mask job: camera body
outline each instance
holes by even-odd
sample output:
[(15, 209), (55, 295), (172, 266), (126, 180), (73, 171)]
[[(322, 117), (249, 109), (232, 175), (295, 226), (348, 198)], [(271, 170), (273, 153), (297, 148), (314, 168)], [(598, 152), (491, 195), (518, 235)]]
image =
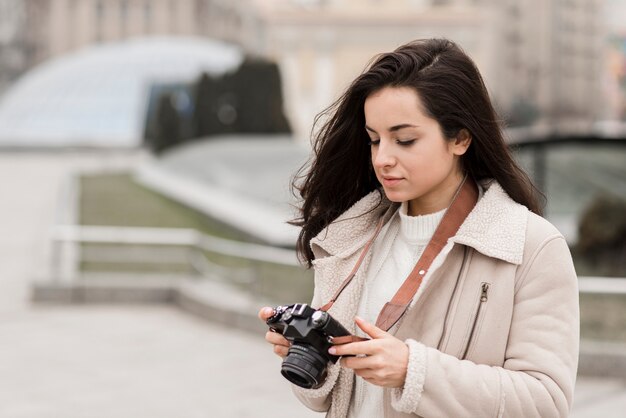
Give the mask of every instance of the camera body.
[(305, 304), (298, 303), (293, 305), (279, 306), (274, 309), (275, 314), (266, 321), (271, 330), (280, 333), (292, 344), (281, 366), (281, 374), (291, 382), (303, 388), (316, 388), (322, 385), (327, 375), (327, 362), (336, 363), (339, 357), (328, 353), (328, 349), (333, 345), (332, 341), (333, 337), (347, 336), (351, 334), (325, 311), (317, 310)]

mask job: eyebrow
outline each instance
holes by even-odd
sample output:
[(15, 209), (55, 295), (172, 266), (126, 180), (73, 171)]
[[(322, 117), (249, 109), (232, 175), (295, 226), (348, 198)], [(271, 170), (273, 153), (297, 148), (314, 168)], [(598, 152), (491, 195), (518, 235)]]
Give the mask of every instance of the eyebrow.
[[(400, 125), (395, 125), (389, 128), (388, 130), (389, 132), (393, 132), (406, 128), (417, 128), (420, 126), (409, 124), (398, 124)], [(365, 124), (365, 129), (373, 133), (377, 133), (375, 130), (366, 125)]]

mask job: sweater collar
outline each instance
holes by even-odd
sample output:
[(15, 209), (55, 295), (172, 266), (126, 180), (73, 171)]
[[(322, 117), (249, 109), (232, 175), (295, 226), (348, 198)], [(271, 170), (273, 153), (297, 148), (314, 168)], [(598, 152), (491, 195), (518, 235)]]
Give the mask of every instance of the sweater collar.
[[(471, 247), (485, 255), (518, 265), (522, 262), (528, 211), (526, 207), (512, 200), (495, 180), (479, 182), (484, 193), (451, 241)], [(382, 216), (386, 223), (397, 210), (400, 204), (390, 202), (381, 191), (376, 190), (365, 196), (311, 240), (311, 247), (318, 246), (331, 255), (343, 258), (351, 255), (366, 244), (373, 234), (377, 221)]]
[(408, 243), (421, 244), (425, 245), (430, 240), (444, 215), (446, 211), (446, 208), (434, 213), (423, 215), (412, 216), (408, 215), (408, 206), (407, 202), (403, 202), (398, 211), (400, 222), (400, 232), (402, 236)]

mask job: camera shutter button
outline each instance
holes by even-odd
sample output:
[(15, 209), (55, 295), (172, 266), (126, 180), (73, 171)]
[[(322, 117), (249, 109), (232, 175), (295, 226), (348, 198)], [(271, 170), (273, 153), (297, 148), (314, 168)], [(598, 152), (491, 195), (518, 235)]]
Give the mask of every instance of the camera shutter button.
[(311, 317), (313, 326), (317, 328), (321, 327), (326, 323), (328, 318), (328, 314), (326, 312), (317, 310), (319, 311), (314, 312)]

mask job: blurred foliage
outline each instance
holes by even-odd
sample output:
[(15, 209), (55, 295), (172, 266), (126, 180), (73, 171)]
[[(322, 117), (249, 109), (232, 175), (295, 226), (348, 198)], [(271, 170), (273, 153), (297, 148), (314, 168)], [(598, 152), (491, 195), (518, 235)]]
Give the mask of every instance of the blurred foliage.
[(152, 149), (157, 153), (158, 153), (171, 146), (173, 146), (181, 142), (181, 132), (180, 128), (181, 122), (176, 109), (173, 104), (173, 96), (166, 94), (160, 97), (157, 109), (156, 123), (157, 127), (155, 134), (154, 142), (152, 144)]
[(192, 118), (192, 124), (195, 136), (202, 136), (206, 132), (218, 132), (222, 129), (222, 125), (219, 120), (216, 109), (219, 105), (217, 102), (219, 87), (219, 81), (204, 72), (195, 86), (195, 106)]
[[(275, 63), (260, 59), (247, 58), (235, 72), (226, 74), (220, 77), (214, 77), (206, 73), (202, 74), (198, 81), (188, 88), (179, 85), (161, 86), (157, 89), (157, 96), (150, 99), (159, 103), (155, 111), (149, 107), (146, 123), (145, 136), (147, 144), (156, 154), (184, 142), (197, 138), (230, 133), (289, 133), (291, 129), (283, 111), (283, 98), (279, 68)], [(185, 90), (189, 91), (192, 97), (190, 103), (179, 99), (185, 96)]]
[(256, 280), (251, 289), (246, 289), (253, 292), (276, 304), (308, 303), (312, 300), (314, 283), (312, 270), (307, 270), (302, 267), (278, 265), (278, 264), (255, 262)]
[(79, 223), (83, 225), (124, 226), (176, 228), (191, 228), (212, 235), (235, 240), (253, 240), (248, 235), (168, 198), (142, 186), (133, 181), (130, 175), (125, 173), (112, 174), (84, 175), (80, 177), (80, 194)]
[(581, 216), (579, 224), (579, 240), (574, 250), (575, 256), (581, 258), (602, 275), (626, 277), (626, 200), (607, 195), (599, 195), (594, 199)]
[(510, 109), (507, 113), (506, 120), (507, 126), (514, 127), (530, 126), (534, 124), (540, 115), (539, 109), (530, 101), (524, 98), (518, 97), (513, 102)]
[(580, 298), (581, 338), (590, 340), (617, 341), (626, 342), (626, 314), (626, 295), (614, 294), (603, 294), (581, 293)]

